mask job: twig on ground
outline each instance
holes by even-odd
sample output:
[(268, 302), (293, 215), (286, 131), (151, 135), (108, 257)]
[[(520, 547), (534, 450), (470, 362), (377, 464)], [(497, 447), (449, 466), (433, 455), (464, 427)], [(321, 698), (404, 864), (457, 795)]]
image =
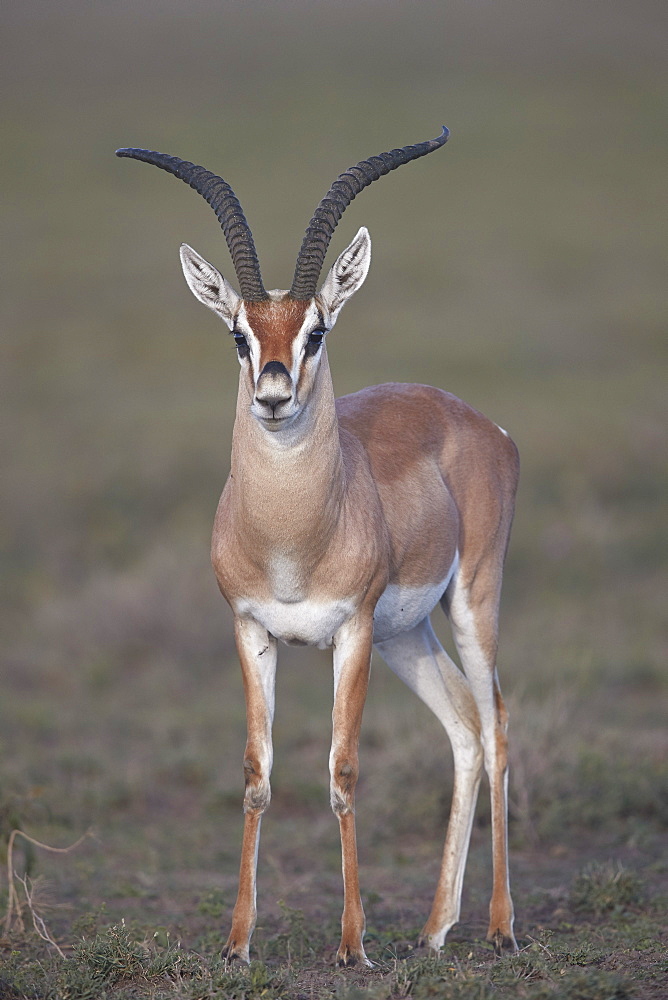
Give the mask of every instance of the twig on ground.
[(83, 841), (91, 835), (90, 830), (85, 833), (73, 844), (68, 847), (62, 848), (53, 847), (43, 843), (31, 837), (19, 829), (13, 829), (9, 837), (7, 851), (7, 864), (8, 898), (4, 924), (4, 932), (8, 935), (14, 922), (21, 933), (25, 931), (21, 904), (16, 886), (17, 881), (23, 886), (26, 899), (26, 903), (31, 914), (33, 925), (38, 935), (54, 947), (63, 958), (63, 953), (47, 930), (44, 920), (37, 911), (34, 896), (34, 884), (27, 876), (21, 877), (14, 871), (13, 862), (13, 854), (16, 837), (21, 836), (29, 843), (36, 847), (52, 853), (67, 854), (79, 847)]
[(26, 899), (26, 903), (31, 915), (34, 928), (39, 937), (55, 948), (61, 958), (65, 958), (65, 955), (50, 933), (43, 918), (38, 911), (37, 907), (38, 905), (34, 895), (35, 884), (28, 876), (20, 877), (15, 872), (15, 877), (23, 887)]

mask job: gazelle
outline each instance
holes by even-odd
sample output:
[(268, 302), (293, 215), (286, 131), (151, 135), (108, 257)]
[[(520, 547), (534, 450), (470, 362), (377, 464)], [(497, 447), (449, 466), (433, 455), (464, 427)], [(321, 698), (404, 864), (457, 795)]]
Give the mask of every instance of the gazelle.
[[(394, 383), (370, 387), (335, 401), (325, 343), (343, 305), (364, 282), (370, 265), (370, 236), (363, 227), (335, 262), (318, 293), (316, 287), (330, 239), (343, 211), (364, 187), (396, 167), (441, 148), (449, 136), (445, 127), (438, 138), (363, 160), (340, 175), (318, 207), (305, 234), (290, 290), (265, 291), (252, 235), (234, 192), (222, 178), (179, 158), (141, 149), (119, 149), (117, 155), (150, 162), (189, 183), (214, 209), (224, 231), (242, 295), (187, 244), (180, 248), (185, 279), (196, 298), (224, 320), (236, 340), (240, 374), (230, 473), (218, 507), (213, 533), (212, 560), (219, 587), (231, 607), (245, 690), (248, 734), (243, 764), (245, 777), (244, 828), (238, 893), (224, 955), (249, 961), (249, 944), (256, 920), (256, 876), (261, 818), (269, 803), (277, 642), (333, 648), (334, 695), (330, 774), (331, 806), (340, 824), (344, 897), (338, 964), (369, 963), (363, 947), (365, 920), (360, 897), (354, 811), (359, 739), (373, 644), (393, 671), (430, 707), (446, 730), (454, 751), (454, 791), (439, 881), (421, 941), (437, 950), (459, 916), (462, 882), (483, 763), (489, 779), (492, 808), (493, 882), (488, 937), (498, 949), (516, 949), (507, 857), (507, 717), (496, 674), (497, 628), (502, 571), (511, 525), (518, 474), (518, 452), (506, 432), (454, 396), (434, 387)], [(448, 656), (433, 633), (429, 615), (439, 602), (449, 617), (463, 671)]]

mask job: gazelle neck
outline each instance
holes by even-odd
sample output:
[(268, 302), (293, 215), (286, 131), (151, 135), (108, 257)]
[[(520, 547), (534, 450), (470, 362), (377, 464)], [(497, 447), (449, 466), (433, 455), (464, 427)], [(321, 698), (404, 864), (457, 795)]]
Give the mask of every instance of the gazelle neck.
[(242, 532), (252, 543), (254, 548), (262, 545), (294, 554), (306, 548), (315, 556), (326, 543), (337, 522), (346, 487), (332, 381), (324, 345), (319, 367), (307, 404), (292, 424), (283, 430), (269, 431), (252, 415), (246, 379), (240, 378), (232, 446), (231, 471), (231, 496)]

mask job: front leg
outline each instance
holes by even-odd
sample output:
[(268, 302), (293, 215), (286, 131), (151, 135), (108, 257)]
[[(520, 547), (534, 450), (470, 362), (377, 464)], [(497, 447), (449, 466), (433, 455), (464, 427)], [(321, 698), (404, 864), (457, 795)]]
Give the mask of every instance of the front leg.
[(238, 892), (233, 914), (231, 932), (221, 954), (228, 959), (238, 958), (246, 962), (250, 962), (249, 951), (250, 939), (256, 923), (256, 877), (261, 818), (270, 800), (270, 776), (273, 759), (272, 736), (275, 696), (275, 677), (277, 657), (277, 641), (255, 620), (235, 618), (235, 638), (243, 675), (247, 720), (247, 740), (243, 765), (245, 781), (244, 811), (245, 815)]
[(355, 804), (355, 791), (358, 775), (358, 749), (362, 715), (367, 693), (372, 646), (373, 620), (372, 615), (363, 617), (359, 616), (344, 625), (335, 636), (333, 731), (330, 758), (330, 788), (332, 809), (339, 819), (342, 851), (342, 865), (344, 889), (344, 906), (342, 918), (342, 938), (337, 954), (337, 964), (343, 966), (361, 963), (371, 967), (364, 950), (362, 940), (365, 927), (365, 919), (360, 896), (354, 808)]

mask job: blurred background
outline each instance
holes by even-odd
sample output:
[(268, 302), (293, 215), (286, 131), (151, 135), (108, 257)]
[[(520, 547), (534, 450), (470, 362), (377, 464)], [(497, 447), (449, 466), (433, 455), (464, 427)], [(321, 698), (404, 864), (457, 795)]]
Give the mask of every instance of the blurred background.
[[(534, 878), (541, 858), (608, 849), (654, 863), (666, 820), (666, 246), (666, 6), (649, 0), (627, 3), (354, 0), (149, 0), (22, 2), (3, 7), (1, 85), (3, 241), (1, 372), (3, 694), (0, 709), (0, 820), (62, 843), (93, 823), (102, 844), (53, 875), (77, 912), (99, 901), (185, 915), (194, 889), (219, 885), (233, 899), (239, 835), (245, 713), (228, 612), (207, 562), (211, 522), (227, 471), (238, 367), (226, 328), (192, 299), (180, 272), (177, 247), (185, 240), (235, 280), (222, 233), (204, 201), (165, 173), (112, 155), (118, 146), (140, 146), (180, 155), (223, 175), (238, 194), (253, 230), (267, 287), (289, 286), (300, 241), (313, 209), (339, 171), (366, 156), (452, 130), (446, 148), (381, 180), (351, 204), (334, 236), (326, 268), (363, 223), (371, 230), (375, 258), (367, 284), (343, 312), (328, 348), (338, 395), (385, 380), (428, 382), (458, 394), (508, 430), (522, 453), (522, 482), (505, 580), (499, 668), (512, 726), (511, 833), (517, 879)], [(375, 660), (363, 738), (358, 814), (364, 876), (419, 855), (425, 866), (395, 879), (389, 908), (426, 907), (449, 803), (449, 750), (431, 715)], [(308, 891), (315, 863), (337, 885), (338, 844), (326, 792), (332, 658), (315, 650), (280, 650), (274, 800), (265, 827), (266, 878), (278, 893)], [(483, 788), (474, 840), (486, 894), (489, 812)]]

